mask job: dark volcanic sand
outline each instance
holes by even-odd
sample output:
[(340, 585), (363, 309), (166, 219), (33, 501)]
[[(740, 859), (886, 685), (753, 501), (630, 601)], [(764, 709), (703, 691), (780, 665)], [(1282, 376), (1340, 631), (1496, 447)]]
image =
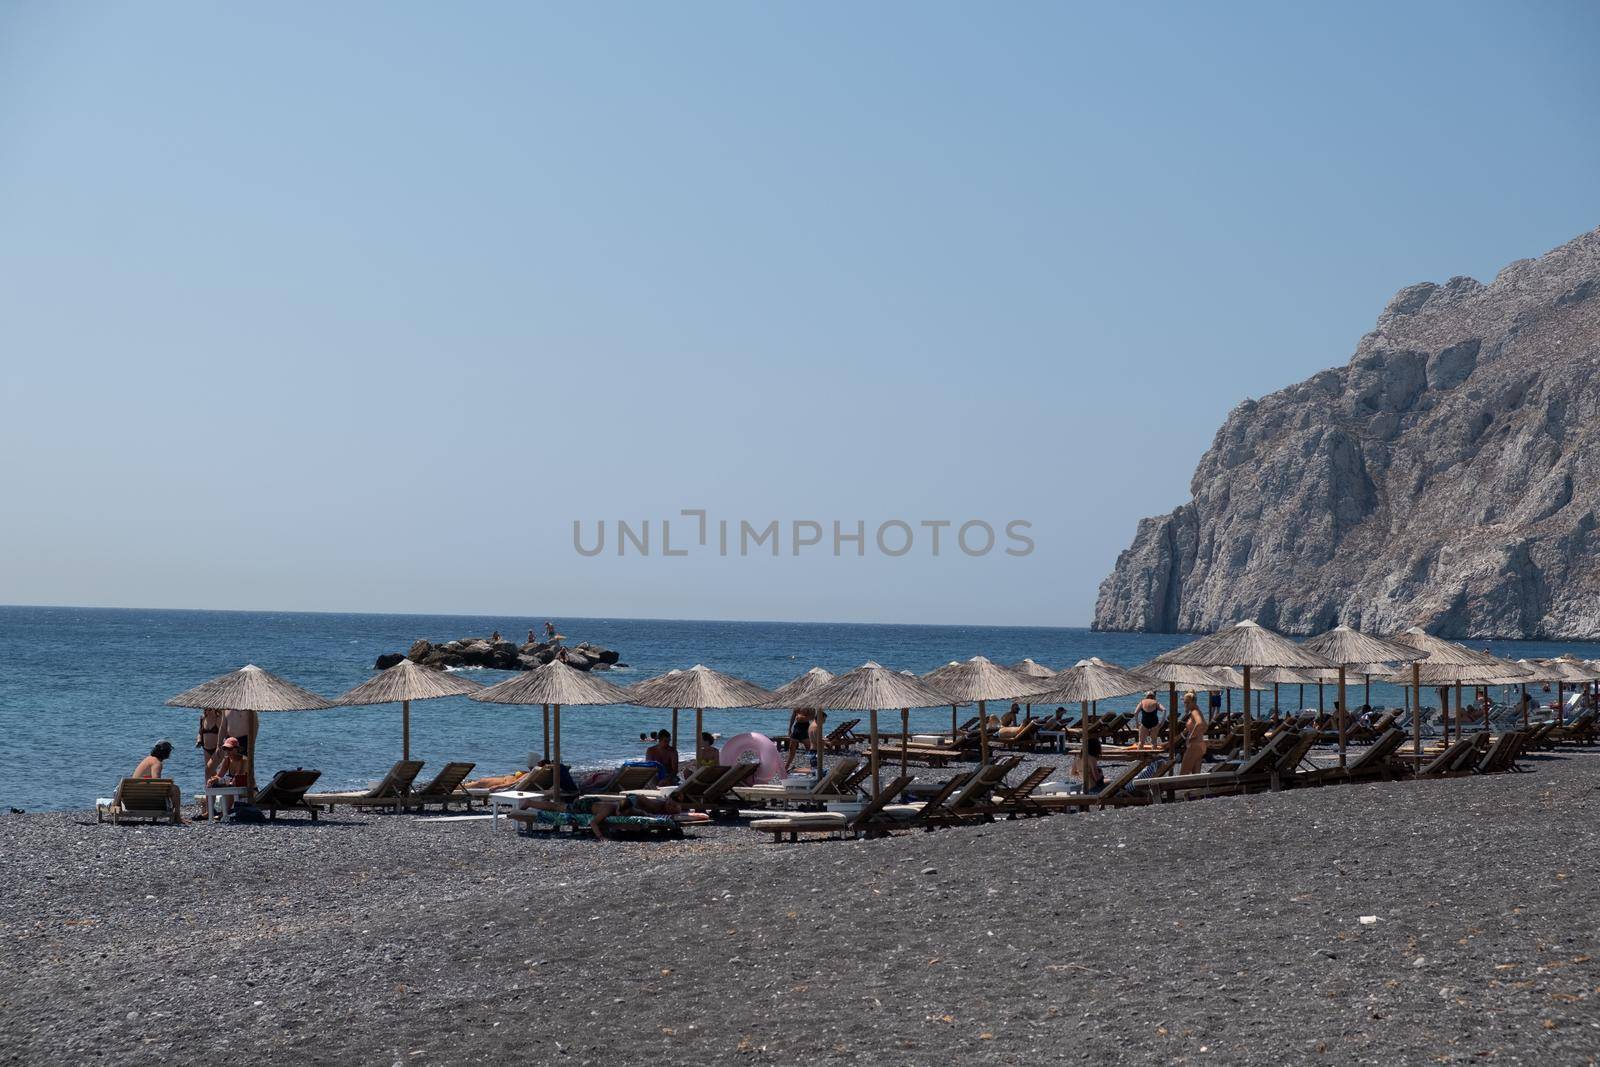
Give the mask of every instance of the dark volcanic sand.
[(1330, 788), (954, 830), (868, 843), (818, 842), (776, 847), (744, 827), (711, 829), (681, 844), (599, 844), (584, 839), (530, 840), (474, 822), (350, 815), (316, 826), (111, 828), (70, 813), (0, 818), (0, 1063), (668, 1063), (1415, 1062), (1584, 1063), (1600, 1048), (1600, 937), (1596, 931), (1600, 758), (1576, 755), (1527, 761), (1530, 773), (1440, 782)]

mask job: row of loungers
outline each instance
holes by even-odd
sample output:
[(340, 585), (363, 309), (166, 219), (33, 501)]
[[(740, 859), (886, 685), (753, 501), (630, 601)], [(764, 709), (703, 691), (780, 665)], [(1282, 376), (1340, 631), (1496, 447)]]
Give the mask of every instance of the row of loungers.
[[(1257, 791), (1412, 778), (1427, 779), (1520, 770), (1514, 761), (1528, 750), (1531, 731), (1512, 730), (1493, 738), (1486, 732), (1462, 737), (1413, 768), (1400, 754), (1409, 737), (1404, 731), (1391, 727), (1345, 766), (1307, 767), (1307, 757), (1322, 731), (1279, 729), (1246, 759), (1222, 762), (1202, 773), (1171, 776), (1163, 773), (1169, 766), (1160, 751), (1133, 752), (1120, 774), (1095, 793), (1039, 793), (1035, 791), (1056, 768), (1039, 766), (1015, 786), (1005, 786), (1004, 777), (1021, 763), (1018, 757), (952, 778), (922, 791), (910, 777), (898, 777), (854, 812), (792, 812), (752, 821), (751, 827), (780, 841), (818, 834), (851, 837), (880, 837), (896, 831), (937, 828), (1003, 817), (1014, 818), (1093, 808), (1118, 807)], [(897, 803), (903, 797), (921, 795), (919, 803)]]

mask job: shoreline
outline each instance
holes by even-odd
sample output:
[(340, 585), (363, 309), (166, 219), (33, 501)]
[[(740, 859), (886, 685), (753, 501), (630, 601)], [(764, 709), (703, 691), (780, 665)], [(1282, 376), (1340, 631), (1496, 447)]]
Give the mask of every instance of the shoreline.
[(1600, 938), (1592, 921), (1600, 846), (1590, 828), (1600, 808), (1600, 753), (1531, 757), (1525, 774), (1300, 790), (912, 834), (881, 841), (779, 844), (741, 825), (694, 830), (680, 843), (529, 839), (473, 821), (350, 814), (256, 826), (110, 827), (62, 812), (0, 818), (0, 1003), (0, 1059), (18, 1062), (109, 1056), (127, 1064), (213, 1061), (242, 1053), (267, 1062), (360, 1063), (518, 1062), (929, 1063), (955, 1055), (972, 1062), (1413, 1062), (1434, 1058), (1577, 1063), (1590, 1054), (1600, 1019)]

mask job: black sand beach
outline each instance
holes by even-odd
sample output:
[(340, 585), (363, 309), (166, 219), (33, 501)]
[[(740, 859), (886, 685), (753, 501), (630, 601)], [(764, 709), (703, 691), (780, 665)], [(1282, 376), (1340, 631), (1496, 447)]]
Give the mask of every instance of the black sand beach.
[(865, 843), (816, 842), (779, 846), (743, 827), (713, 828), (671, 844), (530, 840), (474, 822), (347, 815), (319, 824), (111, 828), (81, 814), (0, 816), (0, 1061), (8, 1063), (674, 1063), (1417, 1062), (1584, 1063), (1600, 1049), (1600, 935), (1596, 929), (1600, 758), (1582, 754), (1527, 759), (1528, 774), (1307, 790), (954, 830)]

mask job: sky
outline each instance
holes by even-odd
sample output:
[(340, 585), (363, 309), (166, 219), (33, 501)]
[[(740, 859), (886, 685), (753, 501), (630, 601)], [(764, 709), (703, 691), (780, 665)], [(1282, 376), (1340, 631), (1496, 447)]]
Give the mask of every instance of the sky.
[[(1411, 282), (1493, 274), (1599, 225), (1600, 7), (1585, 2), (1520, 4), (620, 3), (64, 4), (3, 0), (0, 25), (0, 603), (576, 616), (1079, 625), (1138, 520), (1184, 503), (1195, 464), (1230, 408), (1348, 359), (1391, 295)], [(779, 551), (738, 552), (739, 522), (779, 525)], [(971, 556), (950, 544), (962, 523), (989, 523), (996, 547)], [(651, 554), (616, 550), (617, 521), (652, 524)], [(898, 520), (912, 536), (904, 555), (879, 551), (875, 531)], [(818, 522), (823, 542), (794, 551), (794, 520)], [(1010, 556), (1009, 522), (1024, 522), (1032, 551)], [(867, 536), (833, 551), (832, 522)], [(734, 530), (730, 554), (717, 551), (718, 519)]]

